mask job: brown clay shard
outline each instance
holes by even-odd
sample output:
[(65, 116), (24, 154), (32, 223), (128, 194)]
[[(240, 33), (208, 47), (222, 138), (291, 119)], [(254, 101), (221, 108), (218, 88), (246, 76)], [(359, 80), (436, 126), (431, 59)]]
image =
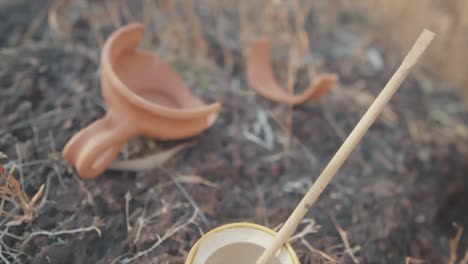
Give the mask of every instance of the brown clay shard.
[(271, 43), (265, 38), (260, 38), (250, 42), (247, 51), (246, 62), (248, 82), (252, 87), (256, 91), (263, 96), (271, 100), (288, 105), (296, 105), (315, 101), (328, 92), (335, 84), (337, 80), (337, 76), (334, 74), (323, 74), (318, 76), (317, 80), (313, 83), (301, 94), (293, 94), (287, 91), (279, 84), (274, 75), (271, 62), (270, 51)]
[(154, 53), (138, 48), (143, 36), (144, 27), (139, 23), (133, 23), (119, 29), (108, 38), (103, 48), (101, 58), (101, 87), (103, 96), (107, 106), (107, 112), (104, 117), (94, 122), (74, 135), (64, 148), (63, 153), (65, 159), (76, 167), (79, 175), (83, 177), (95, 177), (102, 173), (112, 162), (129, 139), (139, 134), (158, 139), (181, 139), (195, 136), (201, 133), (212, 125), (216, 119), (221, 108), (221, 104), (217, 102), (207, 105), (190, 91), (183, 81), (172, 69), (169, 65), (160, 59)]

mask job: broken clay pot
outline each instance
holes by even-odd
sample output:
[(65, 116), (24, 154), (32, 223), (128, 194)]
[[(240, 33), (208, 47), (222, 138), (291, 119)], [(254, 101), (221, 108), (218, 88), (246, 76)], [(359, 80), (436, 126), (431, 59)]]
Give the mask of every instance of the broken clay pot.
[(123, 27), (114, 32), (107, 40), (103, 48), (101, 56), (101, 84), (102, 94), (107, 106), (107, 112), (104, 117), (94, 122), (73, 136), (63, 150), (64, 159), (75, 166), (79, 175), (86, 178), (93, 178), (102, 173), (112, 162), (129, 139), (137, 135), (142, 135), (163, 140), (188, 138), (199, 134), (211, 126), (215, 122), (222, 105), (218, 102), (207, 105), (190, 91), (181, 78), (171, 69), (170, 65), (160, 59), (154, 53), (138, 48), (143, 36), (144, 28), (141, 23), (134, 23)]
[[(185, 264), (216, 264), (221, 263), (225, 264), (252, 263), (256, 263), (261, 254), (265, 249), (274, 239), (277, 233), (266, 227), (250, 223), (232, 223), (215, 228), (200, 238), (190, 251), (186, 259)], [(300, 264), (298, 257), (289, 243), (286, 243), (270, 261), (271, 264)]]
[(246, 59), (247, 77), (250, 86), (261, 95), (271, 100), (288, 105), (296, 105), (315, 101), (328, 92), (333, 87), (337, 80), (337, 76), (334, 74), (323, 74), (318, 76), (317, 80), (313, 83), (301, 94), (292, 94), (282, 87), (275, 78), (271, 62), (270, 51), (271, 43), (265, 38), (259, 38), (250, 42), (247, 49)]

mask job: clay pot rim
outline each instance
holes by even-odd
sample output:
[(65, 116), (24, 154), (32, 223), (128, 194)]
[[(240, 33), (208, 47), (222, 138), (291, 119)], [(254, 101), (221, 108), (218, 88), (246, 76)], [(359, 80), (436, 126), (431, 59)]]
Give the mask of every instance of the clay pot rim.
[(114, 31), (106, 41), (102, 50), (101, 59), (102, 71), (116, 89), (114, 90), (121, 96), (126, 97), (128, 101), (135, 106), (156, 115), (161, 115), (177, 119), (188, 119), (220, 111), (221, 107), (221, 102), (214, 102), (205, 106), (200, 107), (176, 109), (153, 103), (152, 103), (130, 90), (118, 77), (113, 67), (110, 54), (114, 47), (120, 44), (125, 43), (128, 47), (123, 47), (122, 50), (135, 49), (139, 52), (149, 56), (153, 56), (159, 60), (155, 53), (148, 50), (139, 49), (136, 46), (130, 45), (126, 42), (119, 43), (119, 39), (131, 32), (137, 36), (137, 44), (141, 43), (144, 31), (144, 25), (138, 22), (134, 22), (124, 26)]

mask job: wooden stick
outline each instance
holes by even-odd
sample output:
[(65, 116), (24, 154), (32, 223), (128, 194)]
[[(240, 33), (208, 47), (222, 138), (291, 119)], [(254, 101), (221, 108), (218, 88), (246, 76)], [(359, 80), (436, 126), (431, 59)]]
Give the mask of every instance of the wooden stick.
[(407, 55), (398, 69), (375, 100), (331, 160), (309, 190), (282, 227), (273, 241), (262, 254), (256, 263), (259, 264), (266, 264), (288, 239), (292, 235), (310, 207), (311, 207), (342, 165), (346, 159), (360, 141), (365, 133), (380, 113), (397, 90), (412, 68), (417, 62), (433, 39), (435, 34), (428, 30), (424, 30), (419, 37)]

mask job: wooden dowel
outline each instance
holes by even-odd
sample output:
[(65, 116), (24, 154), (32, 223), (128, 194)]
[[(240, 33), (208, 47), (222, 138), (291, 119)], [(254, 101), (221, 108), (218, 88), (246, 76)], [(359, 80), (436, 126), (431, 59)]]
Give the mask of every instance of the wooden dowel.
[(331, 160), (298, 205), (280, 230), (275, 238), (258, 259), (256, 264), (266, 264), (275, 253), (276, 253), (295, 231), (297, 227), (304, 217), (309, 209), (311, 207), (342, 165), (346, 159), (354, 149), (368, 129), (397, 90), (412, 68), (417, 62), (433, 39), (435, 34), (427, 29), (423, 31), (407, 55), (398, 69), (375, 100), (347, 138)]

